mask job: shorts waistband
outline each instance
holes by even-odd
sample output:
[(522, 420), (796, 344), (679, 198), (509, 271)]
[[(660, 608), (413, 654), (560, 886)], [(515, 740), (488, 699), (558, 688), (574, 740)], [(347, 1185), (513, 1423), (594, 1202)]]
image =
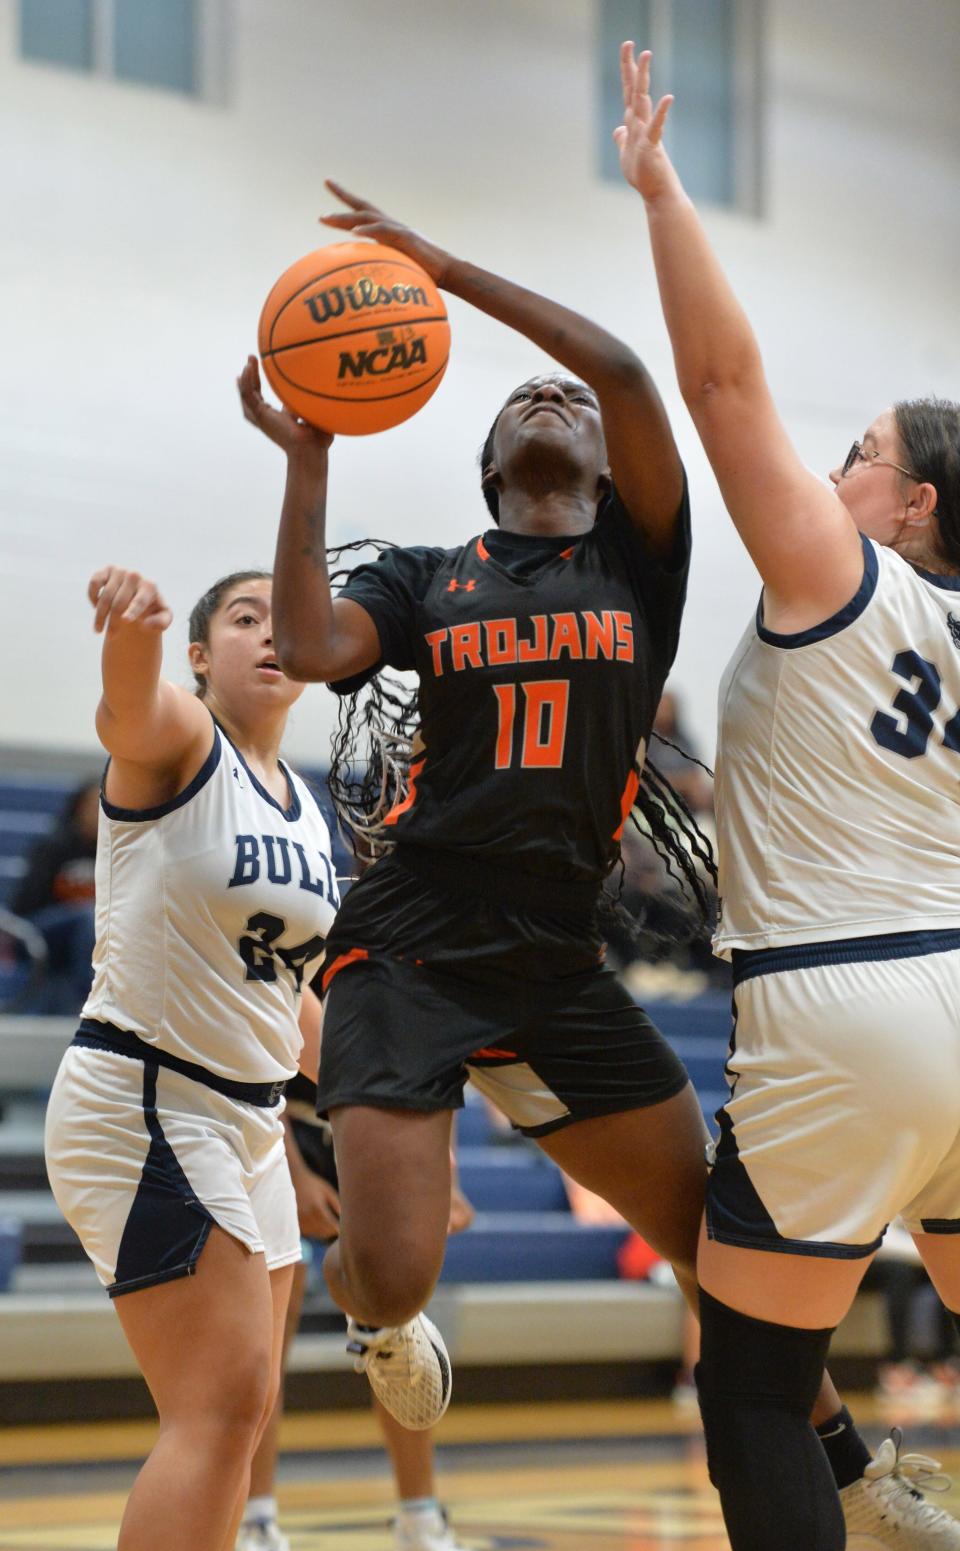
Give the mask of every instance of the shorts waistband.
[(774, 948), (755, 950), (732, 949), (733, 978), (735, 986), (748, 979), (761, 975), (826, 965), (893, 960), (960, 950), (960, 929), (937, 929), (875, 935), (821, 942), (793, 944)]
[(548, 879), (516, 871), (470, 857), (430, 851), (420, 847), (399, 844), (392, 853), (394, 859), (410, 873), (428, 883), (459, 893), (468, 890), (496, 904), (550, 914), (562, 914), (588, 919), (596, 907), (600, 892), (600, 882)]
[(190, 1062), (158, 1048), (129, 1031), (123, 1030), (111, 1024), (84, 1018), (72, 1042), (76, 1046), (105, 1050), (167, 1068), (233, 1099), (266, 1108), (276, 1106), (285, 1091), (286, 1080), (264, 1083), (245, 1082), (220, 1076), (199, 1064)]

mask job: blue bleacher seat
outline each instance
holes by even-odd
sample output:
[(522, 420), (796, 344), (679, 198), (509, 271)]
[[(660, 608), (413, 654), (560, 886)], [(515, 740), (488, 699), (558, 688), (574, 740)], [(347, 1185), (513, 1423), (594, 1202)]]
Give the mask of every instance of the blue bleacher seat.
[(511, 1212), (564, 1212), (568, 1204), (560, 1172), (545, 1156), (527, 1147), (459, 1147), (457, 1156), (461, 1189), (479, 1213), (507, 1210)]
[(494, 1139), (494, 1127), (484, 1103), (468, 1093), (466, 1102), (462, 1110), (458, 1111), (455, 1118), (457, 1148), (486, 1146)]
[(2, 792), (0, 792), (0, 855), (11, 856), (24, 856), (34, 842), (49, 833), (55, 821), (53, 816), (40, 812), (5, 810), (2, 806)]
[(75, 790), (81, 778), (74, 776), (52, 779), (39, 777), (35, 780), (19, 777), (4, 778), (0, 775), (0, 810), (40, 813), (56, 816), (61, 811), (70, 792)]
[(626, 1228), (586, 1225), (576, 1222), (568, 1213), (495, 1213), (479, 1213), (470, 1230), (449, 1239), (441, 1280), (448, 1282), (495, 1282), (589, 1280), (617, 1280), (617, 1252), (629, 1232)]

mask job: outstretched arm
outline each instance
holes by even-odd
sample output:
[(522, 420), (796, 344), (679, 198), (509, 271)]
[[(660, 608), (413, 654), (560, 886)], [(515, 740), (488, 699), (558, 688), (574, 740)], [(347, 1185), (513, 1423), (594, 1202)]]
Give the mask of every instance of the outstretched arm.
[(768, 622), (778, 629), (803, 628), (831, 615), (854, 595), (863, 573), (862, 549), (854, 524), (837, 496), (804, 466), (788, 437), (773, 403), (754, 334), (709, 244), (706, 234), (661, 141), (672, 98), (667, 95), (654, 107), (649, 91), (651, 53), (635, 56), (632, 42), (621, 48), (625, 121), (615, 132), (624, 177), (644, 198), (662, 306), (673, 348), (679, 384), (735, 524), (765, 583)]
[(162, 635), (172, 622), (172, 614), (153, 581), (118, 566), (105, 566), (93, 574), (86, 593), (94, 611), (94, 631), (103, 633), (102, 694), (96, 715), (97, 735), (112, 757), (107, 779), (107, 797), (119, 806), (137, 809), (158, 805), (178, 793), (200, 767), (210, 748), (212, 728), (209, 714), (195, 697), (161, 677)]
[(326, 557), (326, 503), (328, 452), (332, 437), (263, 399), (257, 359), (250, 355), (237, 381), (244, 417), (287, 454), (287, 477), (276, 550), (273, 587), (274, 642), (280, 667), (290, 677), (301, 682), (331, 682), (355, 676), (380, 660), (381, 648), (375, 623), (363, 608), (349, 600), (335, 600), (331, 594)]
[(327, 225), (380, 241), (411, 256), (442, 288), (527, 337), (597, 392), (612, 475), (625, 505), (653, 553), (665, 554), (671, 549), (676, 518), (682, 494), (682, 468), (664, 406), (649, 373), (632, 350), (601, 327), (571, 310), (450, 254), (330, 179), (326, 186), (350, 208), (321, 218)]

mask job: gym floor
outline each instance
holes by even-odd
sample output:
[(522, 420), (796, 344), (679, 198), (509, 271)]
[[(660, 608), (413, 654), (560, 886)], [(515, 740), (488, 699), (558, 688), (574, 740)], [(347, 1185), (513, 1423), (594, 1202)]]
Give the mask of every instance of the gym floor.
[[(463, 1407), (448, 1414), (437, 1433), (437, 1459), (441, 1490), (462, 1543), (483, 1551), (727, 1551), (717, 1499), (707, 1479), (697, 1416), (659, 1400)], [(153, 1437), (153, 1424), (136, 1422), (0, 1430), (0, 1551), (112, 1551), (125, 1494)], [(278, 1493), (281, 1521), (295, 1551), (390, 1551), (391, 1482), (371, 1416), (355, 1412), (294, 1414), (285, 1421)], [(960, 1475), (960, 1406), (895, 1415), (868, 1397), (847, 1397), (873, 1448), (896, 1422), (904, 1428), (906, 1449), (936, 1456), (948, 1473)], [(960, 1516), (959, 1481), (935, 1502)]]

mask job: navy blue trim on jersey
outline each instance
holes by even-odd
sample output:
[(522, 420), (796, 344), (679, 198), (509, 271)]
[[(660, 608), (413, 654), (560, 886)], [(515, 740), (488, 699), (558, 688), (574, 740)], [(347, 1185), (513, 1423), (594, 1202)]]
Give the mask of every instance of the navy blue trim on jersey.
[(113, 1282), (107, 1289), (110, 1298), (143, 1288), (194, 1274), (214, 1218), (195, 1194), (166, 1137), (157, 1112), (157, 1081), (159, 1065), (155, 1060), (144, 1064), (142, 1099), (145, 1125), (151, 1141), (120, 1243)]
[(278, 758), (277, 763), (286, 781), (291, 800), (289, 806), (285, 808), (260, 782), (246, 761), (242, 753), (230, 740), (222, 727), (217, 723), (218, 730), (241, 764), (257, 794), (277, 811), (289, 822), (297, 821), (301, 815), (301, 801), (290, 771), (283, 761)]
[(222, 751), (222, 742), (218, 729), (214, 725), (214, 741), (209, 753), (200, 769), (187, 786), (168, 802), (145, 809), (128, 809), (113, 804), (106, 798), (105, 790), (106, 777), (110, 762), (108, 759), (101, 784), (100, 802), (105, 815), (112, 820), (124, 822), (145, 822), (158, 820), (189, 802), (208, 782), (218, 767)]
[(780, 1234), (756, 1189), (739, 1155), (733, 1122), (724, 1106), (716, 1114), (720, 1135), (707, 1185), (706, 1208), (707, 1235), (711, 1240), (749, 1249), (819, 1258), (850, 1260), (865, 1258), (875, 1253), (882, 1241), (882, 1233), (871, 1243), (857, 1244), (791, 1239)]
[(860, 535), (864, 556), (864, 569), (860, 586), (851, 600), (832, 616), (819, 624), (799, 632), (782, 634), (767, 629), (763, 623), (763, 596), (759, 599), (756, 615), (756, 627), (758, 635), (765, 643), (783, 649), (794, 649), (827, 639), (849, 627), (864, 611), (873, 597), (878, 580), (879, 564), (873, 543), (862, 534)]
[(150, 1064), (162, 1066), (216, 1091), (229, 1098), (263, 1108), (275, 1108), (284, 1092), (287, 1078), (271, 1082), (245, 1082), (224, 1077), (196, 1063), (191, 1062), (158, 1048), (129, 1031), (121, 1029), (106, 1021), (83, 1018), (72, 1042), (78, 1046), (110, 1051), (130, 1059), (138, 1059)]
[(732, 949), (733, 980), (735, 986), (756, 976), (827, 965), (894, 960), (960, 950), (960, 928), (918, 930), (809, 943), (801, 943), (760, 950)]
[(960, 592), (960, 576), (933, 573), (916, 566), (911, 567), (920, 578), (943, 590)]
[(951, 1219), (933, 1218), (927, 1219), (921, 1218), (921, 1227), (923, 1232), (935, 1235), (941, 1235), (960, 1234), (960, 1219)]

